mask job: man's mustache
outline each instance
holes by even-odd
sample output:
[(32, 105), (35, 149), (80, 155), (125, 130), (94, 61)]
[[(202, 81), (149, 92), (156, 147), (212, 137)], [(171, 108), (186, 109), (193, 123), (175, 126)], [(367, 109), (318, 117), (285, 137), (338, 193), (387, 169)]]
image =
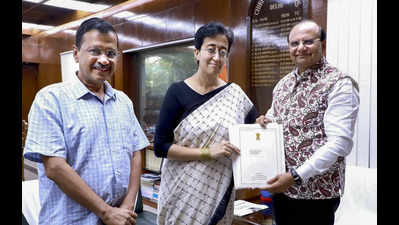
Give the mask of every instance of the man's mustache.
[(99, 63), (95, 63), (93, 66), (93, 68), (102, 70), (106, 69), (108, 70), (112, 67), (109, 65), (103, 65)]

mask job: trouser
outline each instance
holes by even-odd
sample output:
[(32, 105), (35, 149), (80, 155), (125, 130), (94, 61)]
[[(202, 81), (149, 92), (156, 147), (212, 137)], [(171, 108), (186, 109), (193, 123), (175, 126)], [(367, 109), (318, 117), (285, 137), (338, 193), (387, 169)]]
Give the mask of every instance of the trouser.
[(289, 197), (283, 194), (277, 194), (273, 196), (273, 215), (276, 225), (296, 225), (307, 224), (330, 225), (334, 225), (335, 212), (340, 204), (340, 198), (317, 200), (295, 199)]

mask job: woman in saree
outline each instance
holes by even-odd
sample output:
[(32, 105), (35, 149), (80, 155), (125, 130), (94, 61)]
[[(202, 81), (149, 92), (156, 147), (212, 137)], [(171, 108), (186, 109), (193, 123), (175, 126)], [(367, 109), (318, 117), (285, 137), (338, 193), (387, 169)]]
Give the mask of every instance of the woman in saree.
[(156, 156), (165, 158), (163, 162), (161, 180), (160, 193), (158, 203), (158, 211), (157, 224), (164, 225), (193, 224), (197, 225), (218, 224), (232, 224), (233, 214), (233, 207), (235, 196), (231, 156), (233, 154), (239, 154), (239, 149), (228, 142), (229, 138), (228, 127), (235, 124), (254, 123), (257, 116), (257, 112), (253, 104), (239, 86), (233, 83), (227, 83), (218, 77), (218, 75), (228, 59), (228, 55), (234, 38), (232, 31), (221, 24), (212, 22), (199, 28), (195, 35), (195, 46), (194, 55), (198, 64), (197, 72), (183, 81), (173, 83), (168, 89), (161, 108), (159, 120), (156, 127), (154, 146)]

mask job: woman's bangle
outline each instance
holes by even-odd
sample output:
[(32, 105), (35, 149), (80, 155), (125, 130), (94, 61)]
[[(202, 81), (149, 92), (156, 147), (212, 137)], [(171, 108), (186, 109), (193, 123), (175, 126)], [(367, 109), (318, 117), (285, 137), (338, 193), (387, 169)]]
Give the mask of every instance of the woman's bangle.
[(200, 158), (203, 160), (208, 160), (212, 159), (211, 156), (210, 151), (208, 147), (204, 148), (201, 148), (200, 151)]

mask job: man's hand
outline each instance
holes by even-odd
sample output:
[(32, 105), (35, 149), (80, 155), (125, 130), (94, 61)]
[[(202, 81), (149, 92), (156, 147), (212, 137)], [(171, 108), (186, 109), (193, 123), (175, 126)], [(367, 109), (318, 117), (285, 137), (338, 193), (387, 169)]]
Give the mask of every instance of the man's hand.
[(287, 190), (288, 188), (289, 187), (295, 183), (293, 178), (291, 174), (289, 173), (286, 173), (278, 175), (277, 176), (271, 179), (267, 182), (270, 186), (266, 187), (268, 188), (263, 188), (273, 194), (276, 193), (281, 193)]
[(126, 209), (124, 208), (110, 207), (104, 214), (101, 218), (105, 225), (135, 225), (137, 216), (132, 210)]
[(272, 122), (271, 120), (267, 118), (263, 115), (259, 116), (256, 120), (256, 123), (260, 124), (261, 127), (266, 128), (266, 125), (271, 122)]
[(118, 207), (121, 208), (127, 209), (133, 211), (134, 208), (134, 204), (133, 206), (130, 206), (126, 204), (123, 203)]

